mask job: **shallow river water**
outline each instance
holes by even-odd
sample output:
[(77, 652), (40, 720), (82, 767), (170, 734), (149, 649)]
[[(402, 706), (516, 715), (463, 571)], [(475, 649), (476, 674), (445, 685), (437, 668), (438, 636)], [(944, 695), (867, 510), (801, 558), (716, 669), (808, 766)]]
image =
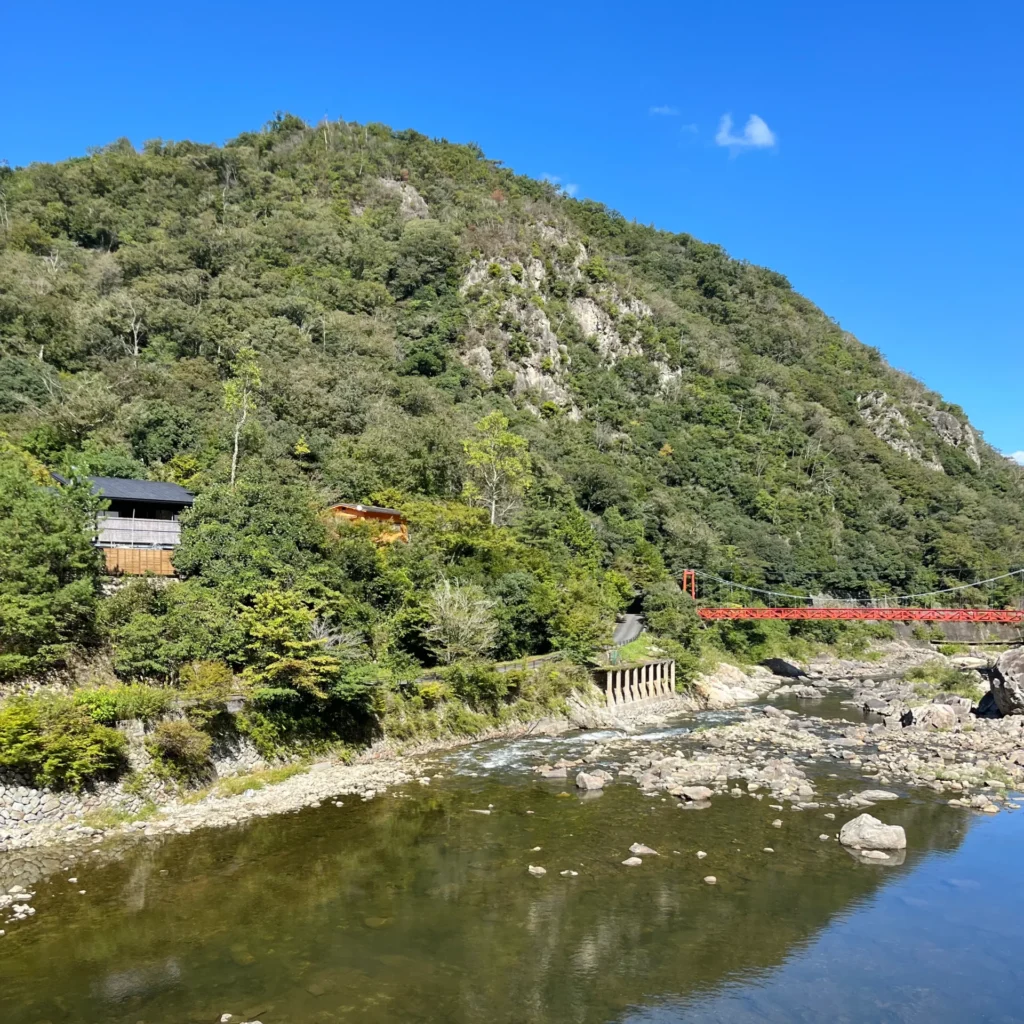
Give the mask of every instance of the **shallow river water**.
[[(598, 795), (580, 796), (571, 784), (538, 781), (529, 766), (582, 750), (594, 737), (572, 741), (542, 739), (476, 746), (429, 759), (429, 770), (444, 774), (427, 788), (417, 784), (364, 803), (358, 800), (135, 846), (113, 864), (88, 864), (34, 885), (36, 917), (9, 927), (0, 944), (0, 1020), (5, 1024), (211, 1024), (226, 1012), (265, 1024), (436, 1022), (674, 1024), (678, 1022), (1024, 1022), (1024, 892), (1019, 867), (1024, 850), (1024, 815), (978, 816), (912, 792), (878, 812), (886, 821), (905, 825), (910, 850), (897, 868), (857, 863), (835, 841), (823, 842), (850, 813), (829, 822), (820, 811), (778, 813), (764, 799), (718, 797), (708, 809), (690, 812), (619, 782)], [(635, 841), (659, 850), (634, 869), (620, 865)], [(819, 794), (850, 784), (820, 775)], [(531, 877), (528, 864), (545, 866), (546, 876)]]

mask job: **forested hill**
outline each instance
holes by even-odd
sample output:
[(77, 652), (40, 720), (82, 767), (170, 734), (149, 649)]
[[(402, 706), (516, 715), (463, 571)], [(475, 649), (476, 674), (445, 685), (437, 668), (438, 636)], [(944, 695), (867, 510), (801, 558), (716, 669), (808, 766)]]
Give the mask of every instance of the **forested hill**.
[[(62, 164), (0, 170), (0, 424), (9, 448), (60, 472), (174, 480), (200, 495), (177, 563), (186, 577), (248, 608), (270, 583), (327, 608), (366, 644), (416, 651), (424, 633), (423, 595), (442, 577), (479, 584), (506, 617), (494, 654), (550, 647), (580, 609), (621, 607), (632, 594), (693, 565), (756, 585), (784, 581), (800, 590), (863, 594), (868, 580), (896, 592), (923, 590), (1024, 565), (1024, 488), (1020, 471), (984, 443), (962, 412), (846, 333), (774, 271), (736, 261), (715, 245), (631, 222), (597, 203), (575, 200), (486, 158), (478, 148), (378, 126), (279, 118), (224, 145), (153, 141), (138, 152), (125, 140)], [(412, 517), (413, 544), (361, 560), (321, 530), (318, 510), (339, 499), (396, 506)], [(487, 506), (484, 464), (496, 445), (513, 467), (498, 502)], [(238, 480), (229, 484), (240, 395), (252, 408), (239, 432)]]

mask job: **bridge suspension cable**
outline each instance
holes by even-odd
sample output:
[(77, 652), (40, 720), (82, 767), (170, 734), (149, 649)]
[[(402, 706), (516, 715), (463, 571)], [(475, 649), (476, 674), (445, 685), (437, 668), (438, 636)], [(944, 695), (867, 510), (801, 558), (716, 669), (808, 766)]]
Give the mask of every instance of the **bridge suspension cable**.
[[(1019, 576), (1024, 580), (1024, 567), (986, 579), (947, 588), (912, 594), (886, 595), (885, 599), (899, 602), (913, 600), (917, 600), (965, 591)], [(736, 590), (773, 597), (814, 603), (814, 595), (801, 595), (747, 586), (701, 570), (687, 570), (697, 575)], [(870, 599), (849, 599), (860, 604), (874, 603)]]

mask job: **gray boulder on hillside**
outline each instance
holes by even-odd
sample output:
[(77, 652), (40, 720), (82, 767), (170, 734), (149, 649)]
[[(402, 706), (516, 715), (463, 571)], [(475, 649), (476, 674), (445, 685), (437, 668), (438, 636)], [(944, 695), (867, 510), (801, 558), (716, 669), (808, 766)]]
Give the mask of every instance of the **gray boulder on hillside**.
[(864, 813), (844, 824), (840, 832), (840, 843), (849, 848), (857, 850), (903, 850), (907, 846), (905, 831), (901, 826), (889, 826), (869, 814)]
[(991, 692), (996, 706), (1002, 715), (1024, 715), (1024, 648), (1016, 648), (1001, 655), (997, 661), (992, 673)]

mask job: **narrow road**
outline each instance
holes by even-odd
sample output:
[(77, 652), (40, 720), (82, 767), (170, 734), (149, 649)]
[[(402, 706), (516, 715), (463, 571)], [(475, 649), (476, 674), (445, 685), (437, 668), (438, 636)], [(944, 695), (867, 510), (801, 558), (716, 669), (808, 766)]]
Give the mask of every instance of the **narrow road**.
[(622, 622), (616, 624), (613, 634), (613, 643), (618, 646), (626, 644), (637, 638), (643, 630), (643, 617), (637, 614), (626, 613)]

